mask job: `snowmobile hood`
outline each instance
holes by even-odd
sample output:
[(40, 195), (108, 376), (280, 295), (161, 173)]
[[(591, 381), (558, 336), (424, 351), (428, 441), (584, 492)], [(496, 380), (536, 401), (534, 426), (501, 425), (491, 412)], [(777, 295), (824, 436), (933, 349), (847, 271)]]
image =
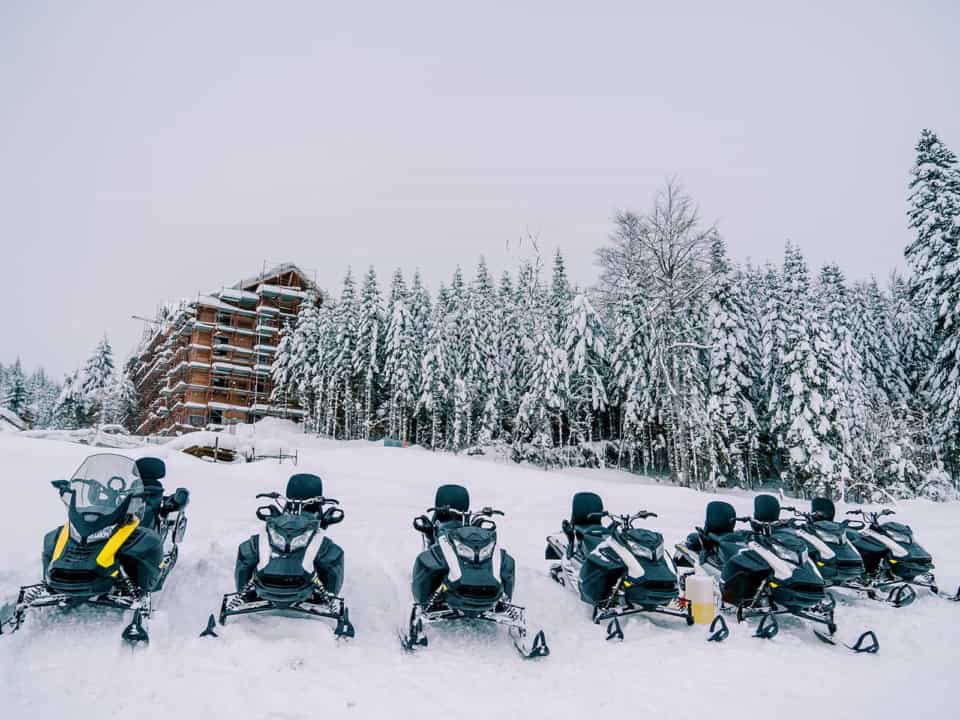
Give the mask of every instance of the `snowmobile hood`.
[(496, 536), (494, 531), (487, 529), (470, 526), (463, 526), (450, 533), (450, 536), (459, 542), (476, 550), (486, 547)]
[(895, 522), (888, 522), (881, 526), (882, 530), (889, 535), (896, 541), (902, 544), (914, 542), (912, 529), (907, 525)]
[(315, 529), (318, 524), (318, 519), (310, 514), (283, 514), (267, 521), (268, 527), (285, 536), (292, 536), (301, 534), (309, 529)]
[(626, 539), (638, 544), (642, 545), (651, 549), (655, 549), (663, 544), (663, 536), (657, 532), (640, 528), (631, 528), (625, 533)]

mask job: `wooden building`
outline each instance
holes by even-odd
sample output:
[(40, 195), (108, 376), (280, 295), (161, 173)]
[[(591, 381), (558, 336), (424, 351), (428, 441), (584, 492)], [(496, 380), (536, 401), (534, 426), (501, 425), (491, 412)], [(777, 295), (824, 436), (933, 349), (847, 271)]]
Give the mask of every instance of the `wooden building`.
[(141, 411), (132, 428), (137, 434), (171, 434), (240, 422), (254, 422), (268, 415), (298, 419), (304, 414), (297, 406), (271, 404), (271, 369), (281, 330), (287, 323), (293, 324), (301, 302), (323, 303), (325, 296), (308, 276), (294, 264), (287, 263), (265, 270), (258, 276), (164, 309), (148, 328), (138, 351), (127, 366), (127, 372), (139, 392)]

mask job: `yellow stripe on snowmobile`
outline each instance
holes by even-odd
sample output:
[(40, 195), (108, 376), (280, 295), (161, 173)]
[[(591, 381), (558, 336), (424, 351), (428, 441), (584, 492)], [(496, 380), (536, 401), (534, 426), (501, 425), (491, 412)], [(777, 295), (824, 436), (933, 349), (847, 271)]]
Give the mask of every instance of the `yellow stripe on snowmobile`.
[(65, 548), (69, 538), (69, 522), (64, 524), (57, 539), (52, 557), (52, 561), (55, 561), (60, 558)]
[(115, 557), (117, 552), (123, 544), (137, 527), (140, 521), (135, 518), (132, 522), (119, 528), (110, 538), (98, 555), (96, 559), (97, 564), (105, 568), (112, 567), (115, 563)]

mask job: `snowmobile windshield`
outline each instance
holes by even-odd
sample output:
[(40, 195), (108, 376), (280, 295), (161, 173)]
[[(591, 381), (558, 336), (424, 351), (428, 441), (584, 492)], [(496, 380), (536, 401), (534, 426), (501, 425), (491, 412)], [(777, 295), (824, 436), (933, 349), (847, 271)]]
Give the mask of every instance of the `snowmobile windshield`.
[[(134, 461), (122, 455), (105, 453), (89, 456), (80, 466), (69, 480), (69, 492), (62, 497), (69, 505), (72, 495), (76, 511), (85, 516), (113, 514), (130, 496), (144, 493), (144, 487)], [(135, 498), (130, 501), (128, 511), (138, 515), (142, 512), (143, 504), (142, 498)]]

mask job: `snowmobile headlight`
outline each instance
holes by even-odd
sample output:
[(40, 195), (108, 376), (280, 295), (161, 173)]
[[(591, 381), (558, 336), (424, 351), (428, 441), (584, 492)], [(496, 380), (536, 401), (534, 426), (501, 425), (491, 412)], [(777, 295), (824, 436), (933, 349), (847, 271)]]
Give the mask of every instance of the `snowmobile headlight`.
[[(117, 528), (117, 524), (112, 524), (91, 534), (86, 537), (86, 542), (97, 542), (108, 539)], [(76, 542), (82, 542), (83, 538), (77, 528), (71, 523), (69, 523), (69, 537)]]
[(480, 549), (477, 554), (479, 561), (485, 561), (491, 557), (494, 551), (496, 545), (496, 541), (492, 541)]
[[(650, 560), (654, 560), (655, 554), (655, 550), (629, 539), (627, 539), (627, 546), (633, 554), (639, 557)], [(662, 554), (662, 543), (659, 549)]]
[(803, 560), (800, 554), (778, 543), (772, 543), (772, 550), (781, 558), (795, 564), (802, 564)]
[(267, 530), (271, 545), (279, 552), (287, 552), (287, 542), (284, 536), (273, 528), (268, 526)]
[(297, 550), (307, 546), (311, 539), (314, 533), (313, 529), (305, 532), (290, 539), (290, 550)]
[(470, 546), (460, 541), (456, 538), (452, 538), (452, 543), (457, 555), (470, 561), (474, 561), (476, 556), (474, 549)]
[(912, 542), (912, 538), (907, 534), (891, 530), (887, 530), (886, 532), (890, 538), (899, 543), (904, 543), (909, 544)]
[(112, 524), (87, 536), (86, 540), (89, 543), (108, 539), (113, 534), (117, 527), (117, 524)]
[(817, 529), (816, 528), (815, 533), (823, 542), (828, 543), (839, 544), (841, 541), (841, 536), (837, 534)]

